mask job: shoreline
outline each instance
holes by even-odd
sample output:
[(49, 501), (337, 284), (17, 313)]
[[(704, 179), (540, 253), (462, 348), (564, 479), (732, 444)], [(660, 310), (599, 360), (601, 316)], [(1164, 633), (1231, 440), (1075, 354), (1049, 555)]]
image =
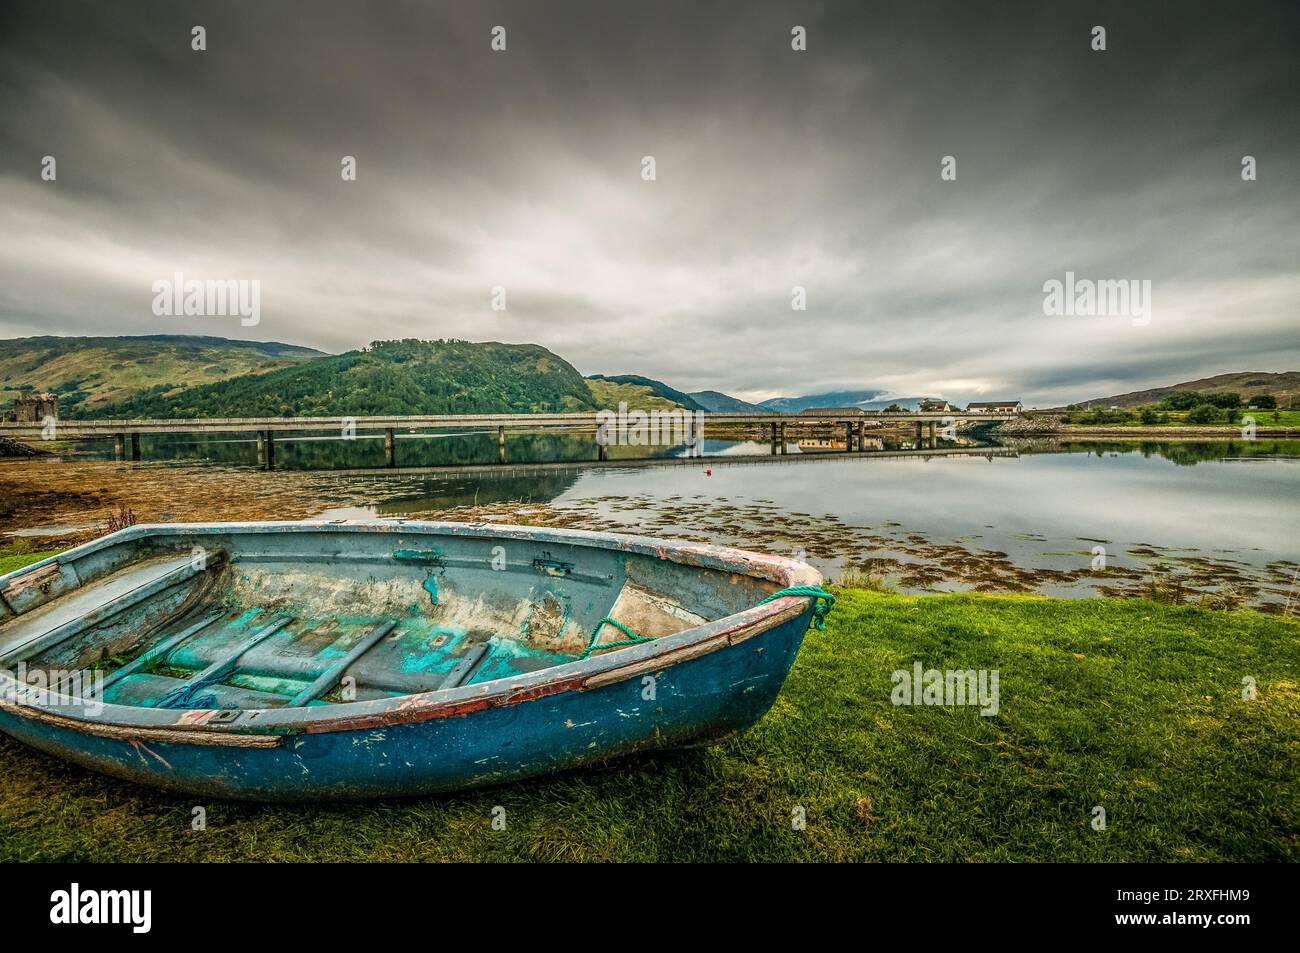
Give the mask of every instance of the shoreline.
[[(1289, 614), (1297, 571), (1294, 560), (1242, 561), (1231, 553), (1175, 549), (1135, 538), (1095, 540), (1080, 531), (1067, 538), (1029, 541), (1058, 549), (1047, 562), (1015, 555), (1021, 536), (992, 534), (952, 538), (922, 532), (902, 517), (858, 525), (828, 512), (786, 512), (758, 499), (735, 501), (648, 495), (586, 496), (561, 502), (514, 488), (510, 497), (481, 498), (471, 472), (403, 470), (371, 471), (262, 471), (246, 468), (136, 464), (95, 461), (37, 466), (12, 461), (0, 466), (0, 555), (62, 550), (103, 534), (109, 519), (124, 510), (141, 523), (380, 517), (549, 526), (623, 533), (640, 532), (788, 555), (797, 547), (832, 579), (862, 578), (869, 587), (911, 592), (965, 591), (1076, 596), (1145, 596), (1172, 603), (1254, 608), (1268, 614)], [(794, 462), (800, 455), (755, 461), (701, 458), (668, 463), (702, 468)], [(1115, 559), (1099, 573), (1090, 567), (1094, 542), (1111, 547)], [(801, 462), (862, 459), (870, 454), (835, 453), (805, 456)], [(430, 480), (449, 479), (445, 492), (429, 494)], [(536, 471), (539, 479), (550, 480), (560, 467)], [(480, 472), (499, 476), (504, 468), (484, 466)], [(18, 536), (28, 540), (8, 554)], [(977, 460), (988, 453), (956, 454)]]
[(1300, 428), (1290, 427), (1258, 427), (1253, 438), (1242, 436), (1241, 428), (1234, 426), (1212, 427), (1161, 427), (1085, 426), (1065, 425), (1057, 428), (1018, 428), (1013, 431), (998, 430), (999, 436), (1014, 437), (1027, 436), (1064, 438), (1085, 436), (1124, 437), (1136, 439), (1157, 438), (1188, 439), (1213, 438), (1226, 440), (1245, 441), (1265, 439), (1300, 438)]

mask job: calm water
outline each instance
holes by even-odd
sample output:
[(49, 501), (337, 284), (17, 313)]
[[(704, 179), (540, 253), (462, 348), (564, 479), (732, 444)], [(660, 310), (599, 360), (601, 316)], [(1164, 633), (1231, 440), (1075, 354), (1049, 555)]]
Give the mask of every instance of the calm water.
[(991, 458), (971, 457), (713, 467), (709, 477), (700, 469), (662, 468), (631, 471), (587, 471), (555, 499), (557, 503), (612, 496), (661, 498), (697, 494), (729, 501), (770, 502), (784, 512), (833, 515), (848, 524), (878, 528), (892, 521), (937, 541), (956, 542), (978, 537), (987, 545), (1041, 564), (1059, 546), (1074, 550), (1095, 539), (1122, 545), (1211, 551), (1253, 562), (1300, 558), (1300, 457), (1233, 458), (1180, 465), (1161, 455), (1113, 451), (1097, 453), (1081, 451)]
[[(1300, 443), (1207, 443), (1073, 444), (1011, 457), (953, 457), (922, 459), (829, 459), (729, 465), (722, 458), (677, 466), (543, 471), (530, 475), (429, 477), (419, 486), (394, 487), (368, 507), (343, 514), (399, 516), (449, 506), (516, 500), (580, 512), (627, 531), (703, 536), (744, 545), (820, 538), (820, 546), (807, 543), (809, 560), (831, 574), (867, 556), (911, 562), (934, 558), (933, 544), (978, 554), (1001, 553), (1016, 567), (1076, 572), (1093, 566), (1100, 545), (1110, 566), (1146, 572), (1154, 565), (1199, 572), (1203, 580), (1229, 581), (1237, 569), (1264, 585), (1264, 601), (1282, 601), (1300, 552)], [(1038, 581), (1036, 591), (1057, 595), (1086, 595), (1115, 580), (1098, 573), (1067, 582)], [(972, 584), (944, 580), (924, 586), (933, 590), (969, 588)], [(946, 567), (962, 566), (963, 556), (948, 551)], [(1001, 570), (995, 565), (987, 571), (996, 580)]]

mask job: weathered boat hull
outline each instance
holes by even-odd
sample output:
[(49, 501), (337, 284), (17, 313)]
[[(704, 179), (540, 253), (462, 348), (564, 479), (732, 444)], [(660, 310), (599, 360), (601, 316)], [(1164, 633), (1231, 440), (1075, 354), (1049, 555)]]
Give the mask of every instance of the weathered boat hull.
[(808, 619), (799, 617), (750, 640), (740, 652), (721, 652), (656, 670), (656, 700), (644, 700), (641, 677), (590, 690), (575, 687), (560, 693), (469, 713), (377, 727), (285, 736), (274, 748), (230, 747), (136, 738), (97, 737), (68, 726), (47, 724), (0, 711), (0, 730), (39, 749), (109, 775), (157, 787), (224, 798), (263, 800), (336, 800), (437, 793), (522, 779), (636, 752), (705, 743), (751, 727), (772, 706), (797, 652)]
[[(234, 723), (220, 724), (217, 709), (183, 711), (104, 704), (94, 716), (76, 704), (33, 704), (20, 686), (0, 703), (0, 730), (32, 746), (106, 774), (157, 787), (214, 797), (261, 800), (334, 800), (426, 794), (513, 781), (636, 752), (706, 743), (749, 728), (771, 707), (793, 663), (811, 618), (812, 607), (806, 599), (784, 598), (648, 643), (609, 651), (542, 670), (445, 690), (345, 704), (238, 713)], [(815, 572), (800, 563), (709, 547), (674, 547), (634, 538), (521, 530), (511, 531), (546, 544), (599, 545), (608, 551), (660, 552), (659, 558), (695, 560), (718, 571), (767, 572), (771, 586), (818, 583)], [(479, 527), (459, 530), (498, 540), (502, 529)], [(420, 523), (399, 526), (407, 536), (420, 533)]]

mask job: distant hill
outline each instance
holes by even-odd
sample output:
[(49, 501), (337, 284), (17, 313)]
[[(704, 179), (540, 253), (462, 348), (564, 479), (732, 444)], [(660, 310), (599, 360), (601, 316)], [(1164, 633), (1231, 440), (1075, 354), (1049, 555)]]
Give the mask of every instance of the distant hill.
[(434, 414), (580, 412), (598, 409), (584, 378), (566, 361), (539, 345), (465, 342), (452, 340), (426, 341), (408, 340), (376, 342), (364, 349), (319, 357), (290, 367), (238, 377), (177, 392), (167, 386), (144, 391), (108, 409), (94, 412), (90, 415), (156, 418)]
[(786, 397), (772, 398), (761, 402), (761, 407), (773, 411), (788, 413), (801, 411), (815, 407), (857, 407), (869, 410), (883, 409), (895, 403), (906, 409), (917, 409), (923, 397), (896, 397), (888, 396), (888, 392), (880, 390), (860, 390), (821, 393), (796, 397)]
[(630, 384), (649, 389), (650, 392), (688, 410), (699, 411), (706, 410), (704, 406), (685, 393), (675, 389), (660, 381), (638, 375), (603, 375), (597, 374), (588, 376), (587, 381), (603, 381), (618, 384)]
[(1295, 397), (1300, 391), (1300, 371), (1278, 373), (1264, 372), (1240, 372), (1223, 374), (1212, 377), (1080, 402), (1080, 406), (1095, 405), (1105, 407), (1113, 406), (1125, 408), (1160, 402), (1177, 391), (1222, 392), (1236, 392), (1246, 400), (1266, 394), (1276, 397), (1279, 407), (1296, 407)]
[(670, 410), (679, 409), (680, 405), (657, 392), (649, 386), (631, 383), (621, 383), (606, 379), (588, 377), (586, 382), (597, 405), (603, 409), (618, 410), (620, 404), (625, 404), (629, 410)]
[(75, 416), (116, 404), (146, 389), (177, 390), (246, 374), (265, 372), (321, 356), (323, 351), (275, 342), (246, 341), (206, 336), (166, 335), (110, 337), (77, 337), (43, 336), (0, 340), (0, 406), (7, 406), (22, 391), (52, 391), (58, 394), (61, 416)]
[(708, 412), (746, 413), (761, 413), (765, 411), (764, 407), (735, 398), (719, 391), (706, 390), (687, 394)]
[(894, 405), (898, 406), (905, 410), (919, 410), (921, 403), (928, 398), (924, 397), (887, 397), (874, 400), (860, 402), (856, 405), (866, 410), (882, 410)]

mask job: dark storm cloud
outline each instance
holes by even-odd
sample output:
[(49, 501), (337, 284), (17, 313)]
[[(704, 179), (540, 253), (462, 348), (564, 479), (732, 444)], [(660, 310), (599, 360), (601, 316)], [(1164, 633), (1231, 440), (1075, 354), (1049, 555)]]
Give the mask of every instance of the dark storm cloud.
[[(0, 14), (0, 334), (209, 332), (349, 349), (379, 337), (438, 336), (541, 342), (588, 371), (649, 373), (684, 388), (715, 387), (752, 396), (862, 386), (959, 398), (1013, 393), (1043, 404), (1224, 371), (1290, 369), (1300, 357), (1297, 203), (1297, 22), (1294, 4), (509, 4), (8, 4)], [(256, 278), (262, 282), (262, 324), (240, 329), (237, 318), (157, 318), (150, 285), (179, 271), (196, 278)], [(1070, 271), (1082, 277), (1150, 279), (1154, 300), (1151, 322), (1042, 315), (1042, 283)], [(1258, 157), (1259, 182), (1241, 182), (1242, 155)], [(489, 29), (507, 26), (508, 51), (491, 53)], [(790, 51), (792, 25), (808, 28), (808, 52)], [(341, 156), (357, 156), (358, 181), (340, 180)], [(940, 182), (940, 157), (957, 157), (957, 181)], [(1107, 27), (1107, 52), (1088, 48), (1093, 24)], [(40, 159), (57, 156), (58, 181), (41, 182)], [(207, 52), (190, 51), (192, 25), (207, 27)], [(488, 309), (491, 287), (507, 288), (507, 311)], [(656, 157), (658, 181), (640, 180), (641, 156)], [(807, 287), (808, 311), (790, 310), (793, 285)]]

